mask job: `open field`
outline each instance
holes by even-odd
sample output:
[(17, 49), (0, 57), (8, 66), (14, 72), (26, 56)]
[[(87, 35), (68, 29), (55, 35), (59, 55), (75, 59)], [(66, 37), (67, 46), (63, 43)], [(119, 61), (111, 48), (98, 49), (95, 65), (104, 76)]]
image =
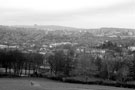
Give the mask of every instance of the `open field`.
[(76, 84), (64, 83), (50, 80), (46, 79), (40, 79), (42, 78), (37, 79), (33, 78), (0, 78), (0, 90), (133, 90), (135, 89), (121, 88), (106, 86), (92, 85)]

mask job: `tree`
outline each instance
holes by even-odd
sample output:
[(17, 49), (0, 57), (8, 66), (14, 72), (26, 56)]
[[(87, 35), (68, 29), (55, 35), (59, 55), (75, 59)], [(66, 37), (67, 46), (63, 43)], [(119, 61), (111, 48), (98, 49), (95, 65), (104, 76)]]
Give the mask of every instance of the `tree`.
[(102, 76), (103, 74), (103, 78), (104, 77), (108, 79), (111, 79), (121, 81), (125, 81), (127, 80), (130, 73), (130, 66), (132, 63), (133, 57), (131, 55), (120, 53), (122, 54), (119, 54), (115, 52), (114, 51), (114, 55), (110, 54), (111, 53), (106, 53), (102, 61), (101, 72), (103, 73), (99, 75), (101, 75)]
[(63, 50), (57, 50), (52, 53), (54, 54), (51, 54), (47, 59), (49, 60), (47, 60), (50, 66), (51, 70), (54, 74), (59, 76), (60, 75), (69, 76), (70, 72), (73, 68), (74, 66), (74, 61), (75, 63), (74, 58), (73, 52), (71, 55), (71, 52), (67, 50), (67, 52), (66, 52)]
[(84, 77), (84, 78), (86, 81), (87, 83), (88, 78), (91, 77), (95, 76), (97, 73), (98, 68), (94, 62), (95, 62), (95, 58), (92, 54), (85, 53), (78, 55), (77, 60), (77, 62), (76, 60), (77, 64), (75, 70), (74, 69), (75, 75), (79, 76)]
[(129, 65), (129, 70), (130, 72), (129, 77), (133, 80), (135, 80), (135, 56), (134, 54), (133, 59)]

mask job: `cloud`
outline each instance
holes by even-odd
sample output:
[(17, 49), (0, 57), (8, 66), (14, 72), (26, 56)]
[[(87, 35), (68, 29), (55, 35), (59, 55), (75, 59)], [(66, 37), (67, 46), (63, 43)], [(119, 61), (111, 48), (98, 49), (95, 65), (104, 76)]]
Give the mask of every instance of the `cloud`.
[(103, 15), (109, 15), (120, 14), (118, 15), (127, 14), (131, 14), (135, 13), (135, 1), (131, 0), (130, 0), (126, 2), (119, 3), (105, 7), (95, 8), (87, 8), (73, 12), (71, 13), (74, 14), (75, 14), (79, 16), (88, 16)]
[[(129, 25), (129, 27), (133, 26), (135, 22), (135, 21), (133, 21), (135, 18), (135, 0), (123, 0), (123, 3), (122, 1), (120, 2), (107, 5), (105, 3), (105, 6), (100, 5), (96, 7), (92, 7), (90, 6), (71, 10), (59, 11), (50, 11), (52, 12), (36, 10), (27, 8), (10, 8), (0, 7), (0, 13), (1, 11), (0, 18), (0, 24), (36, 24), (34, 23), (41, 24), (53, 24), (73, 26), (82, 27), (91, 27), (89, 26), (96, 27), (109, 26), (113, 26), (111, 25), (118, 26), (116, 25), (123, 26), (123, 27)], [(104, 0), (102, 1), (106, 1), (108, 0)], [(101, 2), (104, 3), (106, 2)]]

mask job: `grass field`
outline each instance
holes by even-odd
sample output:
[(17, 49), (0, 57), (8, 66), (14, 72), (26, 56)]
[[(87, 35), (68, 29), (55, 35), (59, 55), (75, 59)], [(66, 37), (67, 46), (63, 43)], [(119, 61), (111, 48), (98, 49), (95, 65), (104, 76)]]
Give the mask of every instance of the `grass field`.
[(91, 85), (78, 84), (74, 84), (59, 82), (46, 79), (38, 78), (39, 79), (33, 78), (0, 78), (0, 90), (133, 90), (135, 89), (121, 88), (107, 86)]

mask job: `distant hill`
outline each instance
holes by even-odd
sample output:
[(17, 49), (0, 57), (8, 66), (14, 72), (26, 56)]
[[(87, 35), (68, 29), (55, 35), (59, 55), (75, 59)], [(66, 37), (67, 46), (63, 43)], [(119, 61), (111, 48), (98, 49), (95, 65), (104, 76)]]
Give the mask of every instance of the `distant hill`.
[(99, 28), (101, 29), (96, 29), (92, 30), (94, 29), (90, 29), (88, 30), (93, 31), (91, 32), (95, 35), (108, 36), (116, 35), (117, 36), (135, 36), (135, 29), (131, 29), (119, 28)]
[(91, 29), (79, 28), (68, 27), (64, 26), (52, 25), (30, 25), (32, 26), (28, 25), (30, 26), (26, 25), (19, 25), (14, 27), (28, 28), (31, 28), (40, 30), (53, 31), (58, 30), (63, 31), (67, 30), (65, 31), (79, 31), (83, 32), (86, 31), (91, 33), (95, 35), (102, 35), (107, 36), (112, 35), (127, 36), (134, 36), (135, 34), (135, 29), (131, 29), (121, 28), (107, 28), (105, 27), (101, 28), (97, 29), (99, 28), (95, 29)]
[(78, 28), (70, 27), (63, 26), (53, 25), (17, 25), (13, 27), (19, 27), (23, 28), (21, 27), (26, 28), (33, 28), (38, 29), (51, 31), (58, 30), (71, 30), (69, 31), (74, 30), (82, 30), (82, 28)]
[[(117, 41), (117, 42), (123, 39), (123, 38), (127, 38), (124, 40), (130, 41), (127, 39), (135, 39), (135, 30), (133, 29), (115, 28), (109, 28), (91, 29), (86, 29), (76, 28), (60, 26), (52, 25), (39, 25), (27, 26), (23, 25), (17, 26), (2, 26), (1, 24), (0, 29), (0, 43), (18, 44), (28, 43), (31, 44), (33, 43), (38, 45), (47, 44), (58, 42), (68, 42), (66, 41), (73, 42), (83, 44), (95, 45), (96, 44), (104, 41), (107, 40)], [(127, 41), (122, 40), (125, 42)]]
[(35, 43), (39, 44), (44, 43), (46, 44), (56, 42), (69, 41), (73, 41), (79, 37), (82, 36), (83, 33), (82, 32), (80, 33), (77, 29), (68, 27), (58, 26), (2, 26), (1, 24), (0, 29), (0, 43), (3, 43), (8, 42), (10, 44), (17, 43), (21, 44), (22, 43)]

